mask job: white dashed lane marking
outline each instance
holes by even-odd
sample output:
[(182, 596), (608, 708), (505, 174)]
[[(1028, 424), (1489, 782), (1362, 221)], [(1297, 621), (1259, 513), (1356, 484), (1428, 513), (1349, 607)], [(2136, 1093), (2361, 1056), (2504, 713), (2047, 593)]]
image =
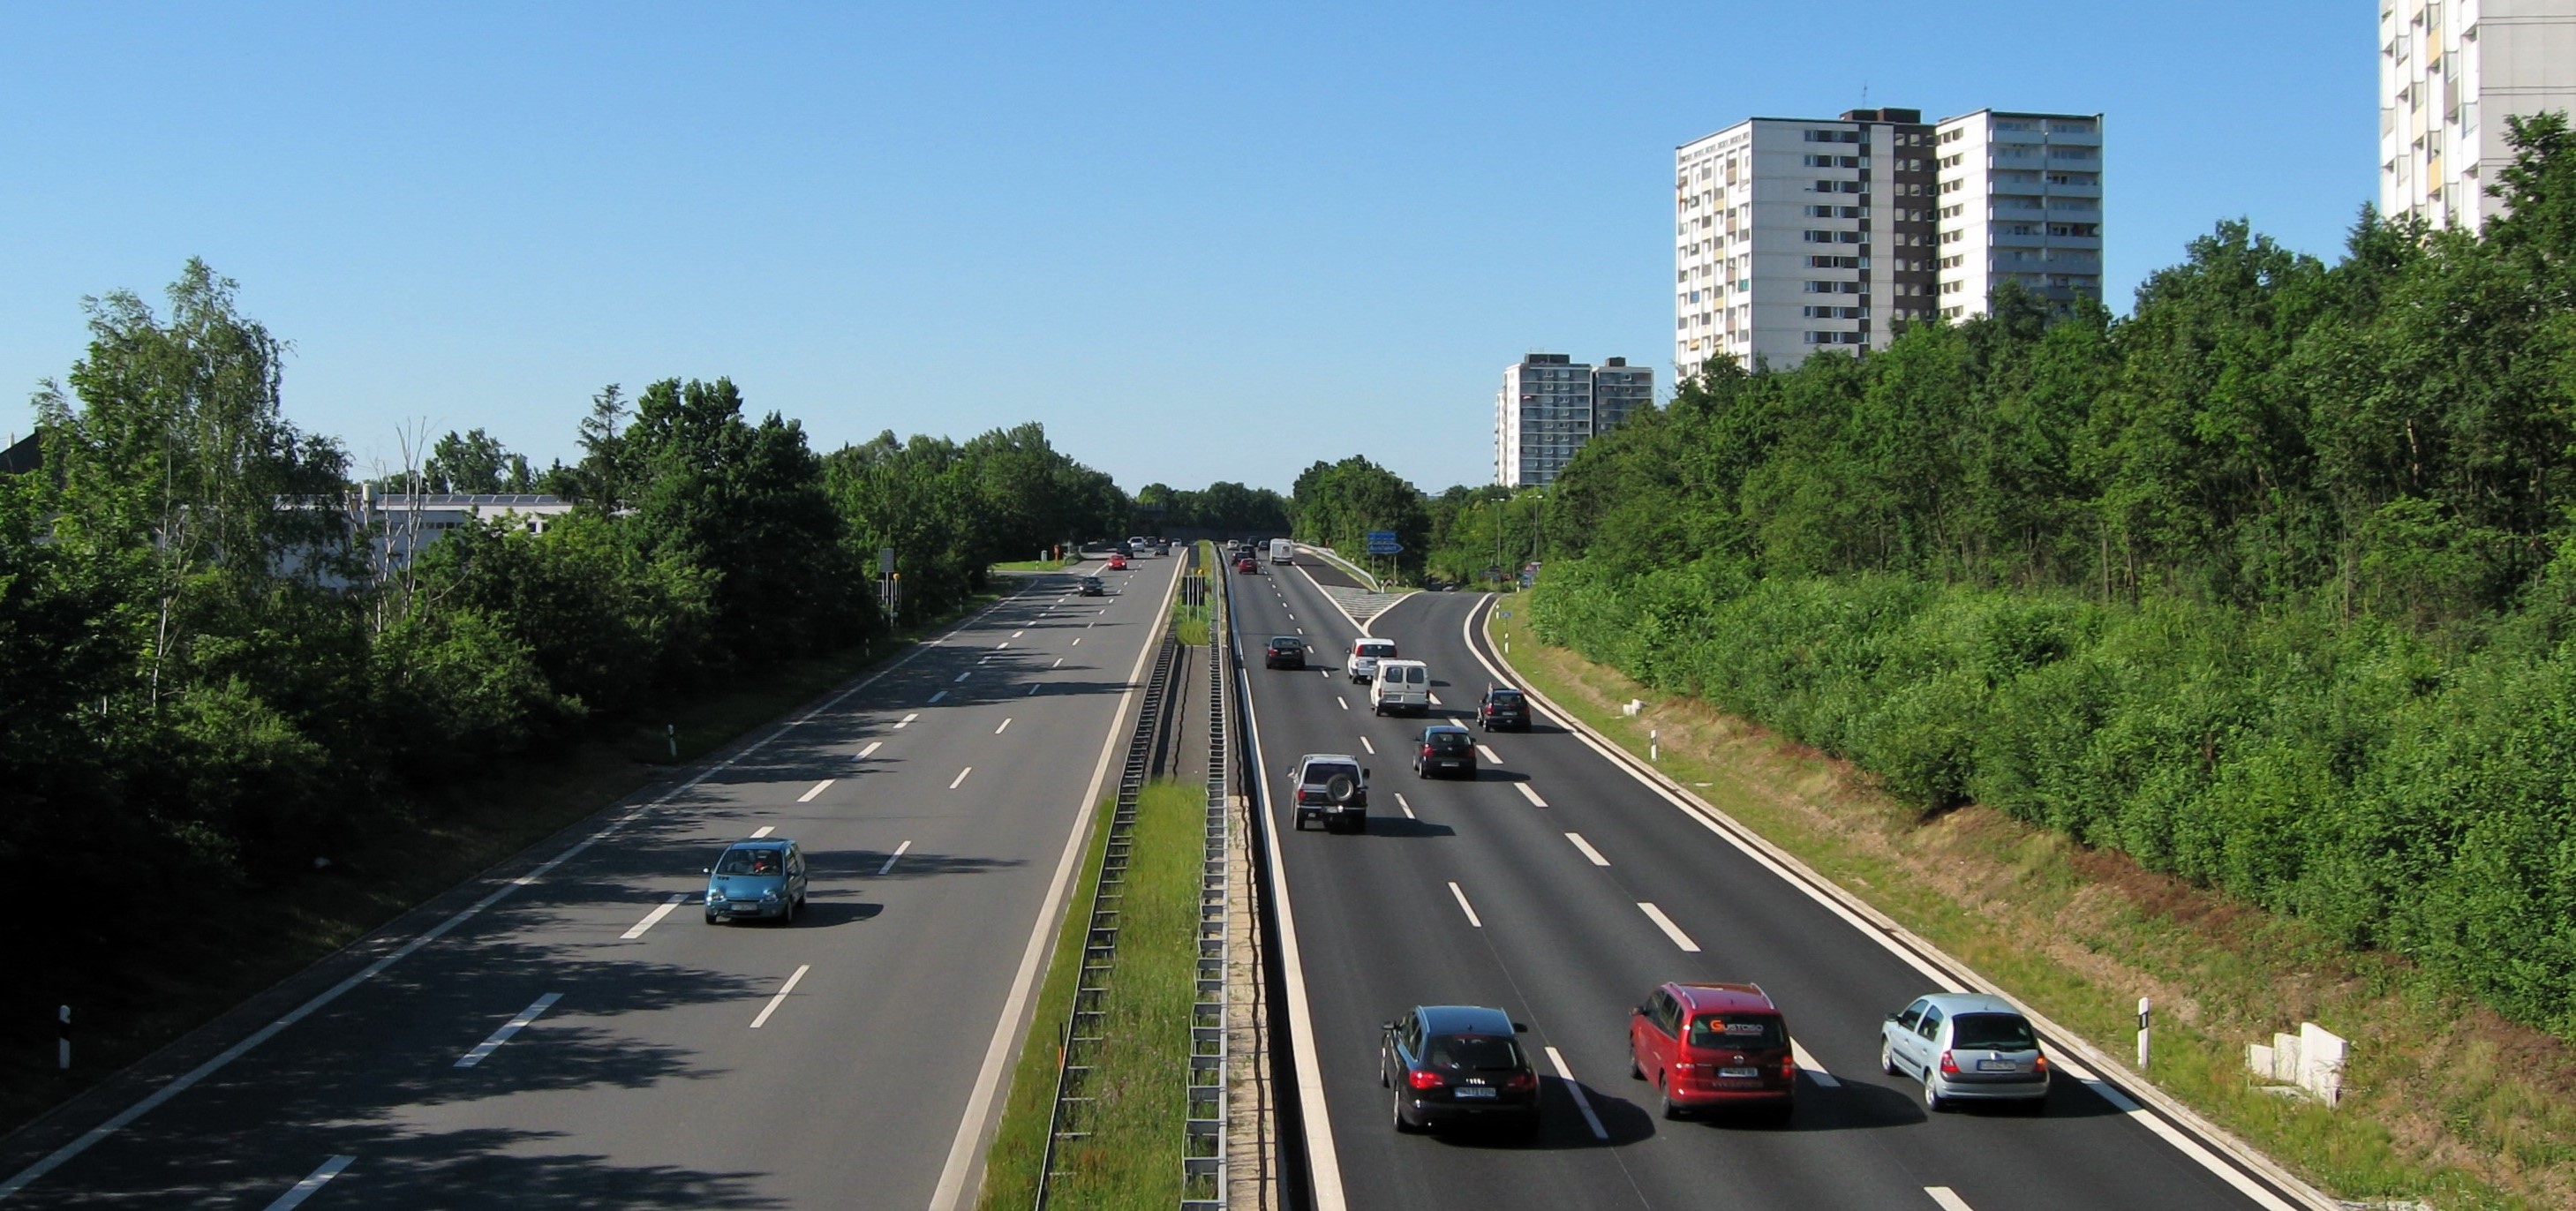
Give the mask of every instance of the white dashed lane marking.
[(640, 921), (620, 936), (620, 940), (633, 940), (639, 938), (668, 915), (680, 904), (690, 899), (688, 893), (674, 893), (662, 904), (654, 908)]
[(1472, 927), (1481, 929), (1481, 921), (1457, 882), (1449, 881), (1448, 886)]
[(864, 760), (876, 753), (882, 746), (882, 741), (871, 741), (857, 753), (854, 756), (853, 760)]
[(901, 843), (880, 868), (878, 872), (879, 877), (889, 874), (902, 856), (908, 851), (911, 843), (910, 839)]
[(749, 1029), (760, 1029), (793, 991), (810, 968), (810, 964), (799, 966), (750, 1024)]
[(1574, 846), (1578, 848), (1591, 863), (1599, 867), (1607, 867), (1611, 864), (1585, 839), (1579, 833), (1567, 832), (1565, 836)]
[(1689, 953), (1697, 953), (1701, 950), (1700, 946), (1681, 930), (1661, 909), (1651, 902), (1638, 902), (1638, 906), (1666, 935), (1679, 949)]
[(1374, 755), (1375, 751), (1372, 741), (1364, 735), (1360, 737), (1361, 743), (1367, 753)]
[(265, 1211), (289, 1211), (303, 1203), (354, 1162), (354, 1155), (334, 1155), (267, 1206)]
[(1839, 1080), (1826, 1071), (1803, 1046), (1793, 1036), (1791, 1043), (1793, 1057), (1799, 1067), (1822, 1087), (1835, 1088), (1840, 1086)]
[(1490, 764), (1497, 765), (1502, 765), (1502, 758), (1486, 744), (1479, 743), (1476, 747), (1483, 760)]
[(1587, 1125), (1597, 1139), (1607, 1140), (1609, 1136), (1605, 1127), (1592, 1107), (1584, 1091), (1555, 1047), (1547, 1046), (1545, 1051), (1557, 1073), (1578, 1107)]
[(549, 993), (542, 996), (506, 1023), (485, 1040), (456, 1061), (453, 1066), (457, 1068), (471, 1068), (476, 1066), (561, 999), (562, 993)]
[(796, 802), (802, 803), (810, 802), (821, 794), (837, 780), (828, 778), (819, 781), (800, 796)]
[(1395, 797), (1400, 808), (1408, 819), (1418, 819), (1405, 797), (1402, 793), (1397, 793)]
[(1513, 784), (1520, 794), (1534, 806), (1544, 808), (1549, 806), (1527, 782), (1517, 782)]
[(953, 790), (959, 787), (971, 772), (973, 767), (969, 766), (961, 770), (961, 771), (947, 788)]

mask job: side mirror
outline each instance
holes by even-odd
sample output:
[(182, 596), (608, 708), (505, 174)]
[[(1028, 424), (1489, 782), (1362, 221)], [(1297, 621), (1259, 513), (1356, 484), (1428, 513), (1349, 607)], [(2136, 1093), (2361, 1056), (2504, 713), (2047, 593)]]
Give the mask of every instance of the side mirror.
[(1395, 1031), (1397, 1025), (1392, 1021), (1381, 1022), (1381, 1028), (1383, 1032), (1391, 1033)]
[(1632, 1016), (1637, 1017), (1642, 1017), (1647, 1016), (1647, 1012), (1646, 1006), (1642, 1005), (1632, 1006), (1631, 1011)]
[(1891, 1023), (1898, 1021), (1900, 1014), (1893, 1012), (1886, 1014), (1884, 1021)]
[(1363, 767), (1363, 779), (1365, 780), (1371, 776), (1371, 772), (1367, 767)]

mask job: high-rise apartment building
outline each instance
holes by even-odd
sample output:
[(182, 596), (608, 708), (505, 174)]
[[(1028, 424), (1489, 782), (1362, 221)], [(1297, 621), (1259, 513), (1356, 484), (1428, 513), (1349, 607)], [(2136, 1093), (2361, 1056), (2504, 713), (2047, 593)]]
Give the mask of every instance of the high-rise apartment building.
[[(1819, 349), (1853, 352), (1882, 348), (1907, 326), (1945, 310), (1955, 318), (1982, 311), (1992, 286), (2008, 274), (2055, 298), (2100, 293), (2100, 116), (1979, 113), (1927, 124), (1916, 109), (1847, 110), (1840, 119), (1752, 118), (1680, 147), (1676, 154), (1675, 364), (1686, 374), (1720, 353), (1744, 364), (1794, 365)], [(2068, 203), (2088, 188), (2084, 232), (2049, 235), (2048, 188), (2061, 176)], [(2081, 168), (2071, 154), (2052, 156), (2051, 131), (2071, 141), (2089, 131)]]
[(2380, 11), (2380, 208), (2384, 214), (2418, 216), (2433, 224), (2475, 228), (2500, 205), (2484, 191), (2511, 160), (2505, 117), (2555, 110), (2576, 112), (2576, 0), (2382, 0)]
[(1653, 398), (1652, 368), (1628, 365), (1625, 358), (1610, 358), (1600, 367), (1571, 362), (1569, 354), (1534, 353), (1505, 368), (1503, 384), (1496, 401), (1497, 483), (1507, 487), (1550, 485), (1586, 439), (1624, 423), (1638, 408), (1651, 405)]
[(1940, 121), (1934, 141), (1940, 205), (1936, 213), (1940, 255), (1936, 267), (1940, 313), (1953, 321), (1984, 312), (1994, 290), (2006, 280), (2017, 280), (2029, 293), (2059, 304), (2102, 296), (2102, 116), (1980, 111)]

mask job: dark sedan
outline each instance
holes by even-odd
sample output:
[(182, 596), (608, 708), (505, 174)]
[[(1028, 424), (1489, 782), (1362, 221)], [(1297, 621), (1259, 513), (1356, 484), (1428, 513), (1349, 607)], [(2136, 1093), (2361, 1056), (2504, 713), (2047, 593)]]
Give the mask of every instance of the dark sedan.
[(1408, 1132), (1466, 1123), (1504, 1126), (1525, 1136), (1535, 1135), (1540, 1123), (1540, 1082), (1526, 1050), (1518, 1046), (1515, 1024), (1499, 1009), (1469, 1006), (1421, 1006), (1382, 1027), (1381, 1085), (1392, 1090), (1392, 1121), (1397, 1132)]
[(1305, 658), (1305, 643), (1301, 637), (1290, 635), (1271, 636), (1265, 648), (1265, 667), (1272, 669), (1291, 669), (1302, 670), (1306, 667)]
[(1104, 582), (1096, 576), (1083, 576), (1079, 582), (1079, 595), (1084, 596), (1105, 596), (1106, 592)]
[(1477, 722), (1485, 731), (1502, 730), (1527, 731), (1530, 726), (1530, 711), (1525, 695), (1517, 689), (1503, 686), (1493, 686), (1485, 690), (1477, 709)]
[(1442, 724), (1427, 727), (1418, 739), (1413, 766), (1418, 777), (1428, 778), (1436, 772), (1472, 778), (1476, 776), (1477, 756), (1472, 736), (1467, 729), (1456, 725)]

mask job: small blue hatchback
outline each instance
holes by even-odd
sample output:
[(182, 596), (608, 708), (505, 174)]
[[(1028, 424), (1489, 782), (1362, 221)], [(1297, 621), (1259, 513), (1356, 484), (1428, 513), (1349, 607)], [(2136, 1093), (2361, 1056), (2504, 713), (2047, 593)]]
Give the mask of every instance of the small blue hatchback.
[(805, 904), (808, 887), (806, 859), (795, 842), (784, 837), (748, 838), (730, 845), (706, 872), (709, 878), (705, 894), (705, 921), (710, 924), (739, 919), (774, 919), (790, 925)]

